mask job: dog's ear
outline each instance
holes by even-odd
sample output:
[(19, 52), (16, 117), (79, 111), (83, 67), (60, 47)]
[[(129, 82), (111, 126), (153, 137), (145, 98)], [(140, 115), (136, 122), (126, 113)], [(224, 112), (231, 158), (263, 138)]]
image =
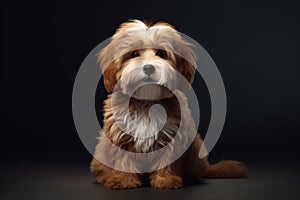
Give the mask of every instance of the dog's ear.
[[(160, 23), (156, 23), (153, 27), (158, 27), (158, 33), (162, 33), (161, 38), (166, 39), (166, 37), (168, 41), (171, 45), (171, 49), (170, 49), (176, 56), (176, 63), (177, 69), (185, 78), (190, 84), (193, 82), (195, 73), (196, 65), (196, 55), (194, 49), (194, 45), (187, 40), (186, 40), (184, 35), (179, 33), (176, 29), (176, 28), (169, 24), (165, 22), (158, 22)], [(165, 41), (160, 42), (165, 44)], [(160, 40), (160, 38), (157, 39)]]
[(196, 67), (196, 57), (195, 53), (193, 49), (193, 45), (189, 43), (182, 39), (181, 40), (178, 45), (179, 47), (179, 52), (181, 55), (179, 56), (178, 54), (176, 57), (176, 63), (178, 70), (188, 82), (189, 84), (186, 89), (189, 89), (194, 79)]
[(113, 52), (115, 51), (114, 46), (111, 42), (110, 44), (109, 44), (99, 52), (98, 57), (98, 61), (100, 64), (101, 69), (103, 74), (103, 78), (105, 89), (106, 89), (108, 93), (112, 93), (117, 82), (118, 65), (116, 60), (114, 60)]
[(116, 75), (117, 77), (118, 68), (116, 67), (114, 62), (112, 62), (105, 70), (103, 73), (103, 78), (105, 89), (106, 89), (108, 93), (112, 93), (116, 84), (117, 84), (117, 79)]
[(179, 58), (177, 58), (177, 65), (181, 74), (183, 75), (190, 84), (193, 82), (195, 73), (195, 66), (184, 58), (179, 56)]

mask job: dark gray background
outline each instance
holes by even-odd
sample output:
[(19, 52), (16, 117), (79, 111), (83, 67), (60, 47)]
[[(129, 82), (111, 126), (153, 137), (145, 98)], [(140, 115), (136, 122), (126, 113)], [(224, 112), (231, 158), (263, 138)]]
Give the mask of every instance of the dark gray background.
[[(299, 132), (300, 68), (299, 64), (300, 4), (295, 1), (269, 2), (235, 2), (217, 3), (185, 1), (125, 1), (121, 2), (111, 1), (104, 2), (94, 1), (79, 3), (71, 1), (49, 2), (1, 1), (1, 69), (0, 73), (1, 105), (1, 174), (1, 195), (7, 199), (18, 198), (22, 199), (81, 198), (93, 199), (136, 198), (147, 196), (151, 198), (187, 198), (186, 193), (190, 198), (225, 199), (281, 198), (288, 195), (296, 198), (300, 195), (296, 190), (299, 186)], [(194, 185), (175, 192), (159, 192), (146, 188), (131, 192), (125, 191), (112, 192), (92, 183), (94, 178), (88, 171), (88, 165), (91, 157), (82, 144), (76, 132), (73, 122), (71, 105), (72, 89), (77, 71), (85, 57), (93, 48), (105, 39), (111, 36), (120, 23), (130, 18), (134, 18), (158, 21), (163, 20), (172, 24), (181, 32), (198, 41), (209, 53), (217, 65), (223, 78), (227, 93), (228, 103), (227, 119), (220, 139), (211, 154), (211, 161), (223, 159), (238, 159), (246, 162), (249, 168), (249, 178), (238, 180), (213, 180), (198, 185)], [(198, 76), (194, 89), (198, 92), (201, 112), (200, 132), (205, 132), (209, 115), (209, 98), (202, 78)], [(96, 95), (96, 107), (100, 114), (101, 103), (104, 93)]]

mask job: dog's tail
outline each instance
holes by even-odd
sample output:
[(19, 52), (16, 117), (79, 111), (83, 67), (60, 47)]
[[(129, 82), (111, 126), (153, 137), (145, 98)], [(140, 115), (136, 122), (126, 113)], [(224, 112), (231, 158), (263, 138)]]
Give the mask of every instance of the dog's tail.
[(204, 174), (203, 178), (240, 178), (245, 176), (246, 172), (246, 168), (244, 163), (238, 161), (230, 160), (225, 160), (227, 161), (222, 161), (218, 163), (214, 164), (208, 166), (207, 172)]

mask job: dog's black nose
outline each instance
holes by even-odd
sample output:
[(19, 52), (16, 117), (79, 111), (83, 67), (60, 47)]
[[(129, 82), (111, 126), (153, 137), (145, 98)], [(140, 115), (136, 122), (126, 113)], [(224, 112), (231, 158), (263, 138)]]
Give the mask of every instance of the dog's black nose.
[(144, 71), (146, 75), (151, 75), (155, 70), (154, 66), (149, 64), (145, 65), (144, 64), (143, 71)]

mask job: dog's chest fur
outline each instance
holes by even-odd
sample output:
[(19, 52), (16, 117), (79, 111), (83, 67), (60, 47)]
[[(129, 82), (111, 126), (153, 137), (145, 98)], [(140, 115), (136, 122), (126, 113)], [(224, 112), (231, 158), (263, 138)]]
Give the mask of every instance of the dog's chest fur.
[(140, 152), (147, 152), (152, 151), (158, 149), (162, 147), (170, 142), (177, 132), (180, 119), (180, 116), (176, 115), (176, 110), (177, 105), (175, 102), (161, 101), (160, 100), (159, 105), (164, 106), (157, 109), (153, 109), (157, 103), (148, 101), (132, 101), (129, 106), (129, 112), (125, 109), (117, 109), (117, 106), (113, 108), (115, 114), (110, 116), (114, 118), (114, 122), (110, 128), (110, 132), (112, 136), (113, 143), (121, 145), (125, 142), (125, 143), (129, 142), (122, 139), (129, 135), (131, 135), (130, 140), (132, 140), (135, 151)]

